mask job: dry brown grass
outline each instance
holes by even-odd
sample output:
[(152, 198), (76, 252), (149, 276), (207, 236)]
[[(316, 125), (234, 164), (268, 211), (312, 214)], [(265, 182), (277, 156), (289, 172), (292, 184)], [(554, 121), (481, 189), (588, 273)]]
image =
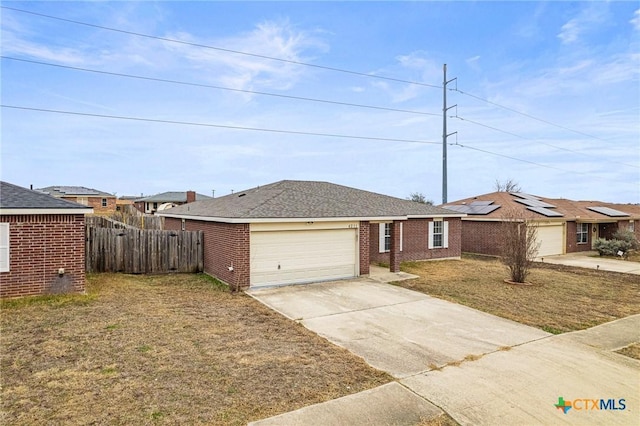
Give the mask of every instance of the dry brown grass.
[(633, 344), (628, 346), (617, 351), (616, 352), (623, 355), (628, 356), (628, 357), (640, 360), (640, 343), (635, 343)]
[(62, 296), (2, 302), (1, 424), (241, 424), (378, 386), (391, 380), (386, 374), (371, 368), (361, 359), (329, 343), (303, 327), (278, 315), (246, 295), (232, 295), (203, 275), (135, 276), (103, 274), (88, 277), (89, 296)]
[(418, 275), (422, 278), (397, 283), (398, 285), (451, 301), (554, 333), (559, 333), (583, 329), (616, 319), (640, 313), (640, 276), (546, 264), (535, 264), (528, 279), (533, 285), (529, 286), (507, 285), (503, 280), (508, 277), (508, 271), (496, 258), (465, 256), (460, 260), (404, 263), (401, 270)]
[(434, 418), (428, 419), (424, 419), (416, 426), (458, 426), (459, 424), (447, 414), (445, 412), (439, 416)]

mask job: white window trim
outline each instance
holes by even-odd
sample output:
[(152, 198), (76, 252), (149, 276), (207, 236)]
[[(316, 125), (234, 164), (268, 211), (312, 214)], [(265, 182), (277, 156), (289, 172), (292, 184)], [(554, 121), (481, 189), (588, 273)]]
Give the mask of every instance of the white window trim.
[[(589, 241), (589, 231), (590, 227), (589, 224), (585, 223), (578, 223), (577, 226), (576, 238), (577, 244), (587, 244)], [(581, 241), (577, 238), (581, 235), (585, 235), (586, 237), (586, 241)]]
[[(386, 225), (390, 223), (379, 223), (379, 253), (391, 252), (389, 250), (385, 250), (385, 235), (386, 237), (385, 231)], [(403, 250), (403, 222), (399, 222), (400, 226), (400, 247), (399, 251), (402, 252)]]
[[(429, 222), (428, 229), (428, 249), (448, 248), (448, 221), (436, 220)], [(442, 246), (434, 247), (434, 222), (443, 222), (442, 230)]]
[(9, 223), (0, 223), (0, 272), (10, 272), (10, 254)]

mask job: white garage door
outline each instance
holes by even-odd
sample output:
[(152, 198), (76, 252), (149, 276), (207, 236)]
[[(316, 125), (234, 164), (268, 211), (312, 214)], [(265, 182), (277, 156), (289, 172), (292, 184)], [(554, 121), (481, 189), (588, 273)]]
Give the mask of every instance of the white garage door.
[(357, 229), (347, 228), (339, 229), (289, 230), (250, 232), (250, 277), (251, 287), (284, 284), (301, 283), (348, 278), (358, 276), (357, 237)]
[(537, 240), (539, 247), (537, 256), (539, 257), (563, 254), (564, 231), (563, 233), (564, 226), (561, 224), (546, 225), (538, 226), (537, 231)]

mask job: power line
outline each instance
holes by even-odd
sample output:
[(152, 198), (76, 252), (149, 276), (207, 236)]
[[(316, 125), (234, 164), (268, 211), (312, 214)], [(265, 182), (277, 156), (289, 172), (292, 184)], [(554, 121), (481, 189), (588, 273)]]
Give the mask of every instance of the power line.
[(439, 142), (420, 140), (402, 139), (375, 137), (348, 135), (299, 131), (238, 126), (204, 123), (178, 121), (161, 119), (155, 119), (139, 117), (110, 115), (59, 110), (11, 105), (2, 104), (0, 107), (21, 110), (71, 115), (111, 119), (158, 123), (180, 125), (220, 128), (236, 130), (254, 131), (312, 136), (352, 139), (393, 142), (431, 144), (441, 144)]
[[(522, 139), (531, 141), (535, 143), (551, 147), (557, 149), (586, 156), (594, 158), (602, 159), (602, 157), (590, 154), (580, 151), (554, 145), (534, 140), (534, 139), (523, 136), (507, 131), (503, 130), (499, 128), (487, 125), (465, 118), (456, 115), (454, 116), (450, 116), (450, 118), (455, 118), (464, 121), (486, 128)], [(621, 162), (608, 160), (603, 160), (607, 162), (613, 163), (635, 168), (640, 168), (639, 166)]]
[(232, 88), (221, 86), (196, 83), (168, 79), (164, 79), (130, 74), (120, 73), (77, 67), (24, 59), (7, 56), (0, 56), (3, 59), (54, 67), (79, 71), (127, 78), (189, 86), (216, 89), (251, 94), (284, 98), (289, 99), (314, 102), (371, 109), (414, 114), (436, 116), (440, 116), (441, 114), (385, 107), (359, 104), (328, 100), (279, 94), (274, 93)]
[(465, 92), (464, 92), (456, 88), (454, 89), (449, 89), (459, 93), (484, 102), (497, 107), (513, 112), (536, 121), (538, 121), (555, 127), (591, 138), (607, 142), (607, 140), (599, 137), (576, 130), (560, 125), (544, 119), (539, 118), (534, 116), (500, 104), (491, 101), (482, 97)]
[(0, 6), (0, 8), (42, 17), (104, 30), (156, 40), (220, 51), (276, 61), (297, 65), (310, 67), (349, 74), (378, 79), (440, 89), (442, 86), (425, 83), (382, 76), (373, 74), (320, 65), (257, 54), (240, 51), (207, 45), (151, 35), (130, 31), (88, 23), (35, 12), (6, 6)]
[[(10, 109), (49, 113), (111, 119), (166, 124), (204, 127), (221, 128), (235, 130), (239, 130), (289, 134), (338, 138), (390, 142), (413, 143), (439, 145), (442, 142), (420, 140), (402, 139), (346, 135), (322, 133), (273, 129), (203, 123), (168, 120), (126, 116), (109, 115), (49, 109), (1, 104), (0, 107)], [(571, 171), (556, 167), (518, 158), (466, 145), (462, 145), (457, 142), (447, 144), (449, 145), (477, 151), (492, 155), (547, 168), (554, 169), (569, 173), (589, 175), (591, 174), (575, 171)]]
[(482, 149), (466, 145), (463, 145), (456, 142), (456, 143), (450, 145), (485, 153), (492, 155), (501, 157), (541, 167), (558, 170), (563, 172), (570, 173), (578, 174), (587, 175), (591, 176), (593, 174), (589, 173), (581, 172), (572, 170), (568, 170), (557, 167), (535, 162), (514, 157)]

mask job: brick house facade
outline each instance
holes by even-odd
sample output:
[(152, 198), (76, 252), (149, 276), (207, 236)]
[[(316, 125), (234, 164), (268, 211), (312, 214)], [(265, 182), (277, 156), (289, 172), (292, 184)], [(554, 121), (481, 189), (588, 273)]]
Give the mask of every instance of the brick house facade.
[(462, 221), (462, 252), (500, 256), (503, 216), (507, 212), (538, 226), (538, 242), (544, 255), (550, 255), (590, 251), (594, 249), (595, 239), (600, 238), (610, 239), (618, 229), (628, 229), (633, 231), (637, 239), (640, 239), (640, 205), (628, 204), (616, 204), (593, 201), (576, 201), (564, 199), (549, 199), (525, 194), (498, 192), (457, 201), (444, 206), (468, 214)]
[[(204, 231), (204, 271), (235, 288), (310, 282), (369, 275), (371, 261), (389, 263), (391, 271), (398, 272), (402, 261), (447, 258), (459, 258), (461, 253), (461, 214), (436, 207), (323, 182), (283, 181), (209, 200), (199, 201), (156, 213), (165, 218), (165, 228), (172, 230)], [(434, 221), (447, 224), (447, 247), (429, 247), (429, 236)], [(379, 227), (382, 222), (390, 223), (392, 241), (385, 253), (379, 253)]]
[(28, 189), (2, 182), (2, 195), (0, 211), (0, 228), (5, 244), (0, 251), (2, 268), (0, 270), (0, 298), (6, 298), (68, 292), (81, 293), (85, 291), (85, 214), (92, 211), (84, 206), (57, 199)]
[(57, 198), (63, 199), (75, 203), (77, 203), (92, 209), (94, 214), (107, 215), (115, 213), (117, 209), (117, 197), (106, 192), (94, 189), (80, 186), (50, 186), (36, 190)]

